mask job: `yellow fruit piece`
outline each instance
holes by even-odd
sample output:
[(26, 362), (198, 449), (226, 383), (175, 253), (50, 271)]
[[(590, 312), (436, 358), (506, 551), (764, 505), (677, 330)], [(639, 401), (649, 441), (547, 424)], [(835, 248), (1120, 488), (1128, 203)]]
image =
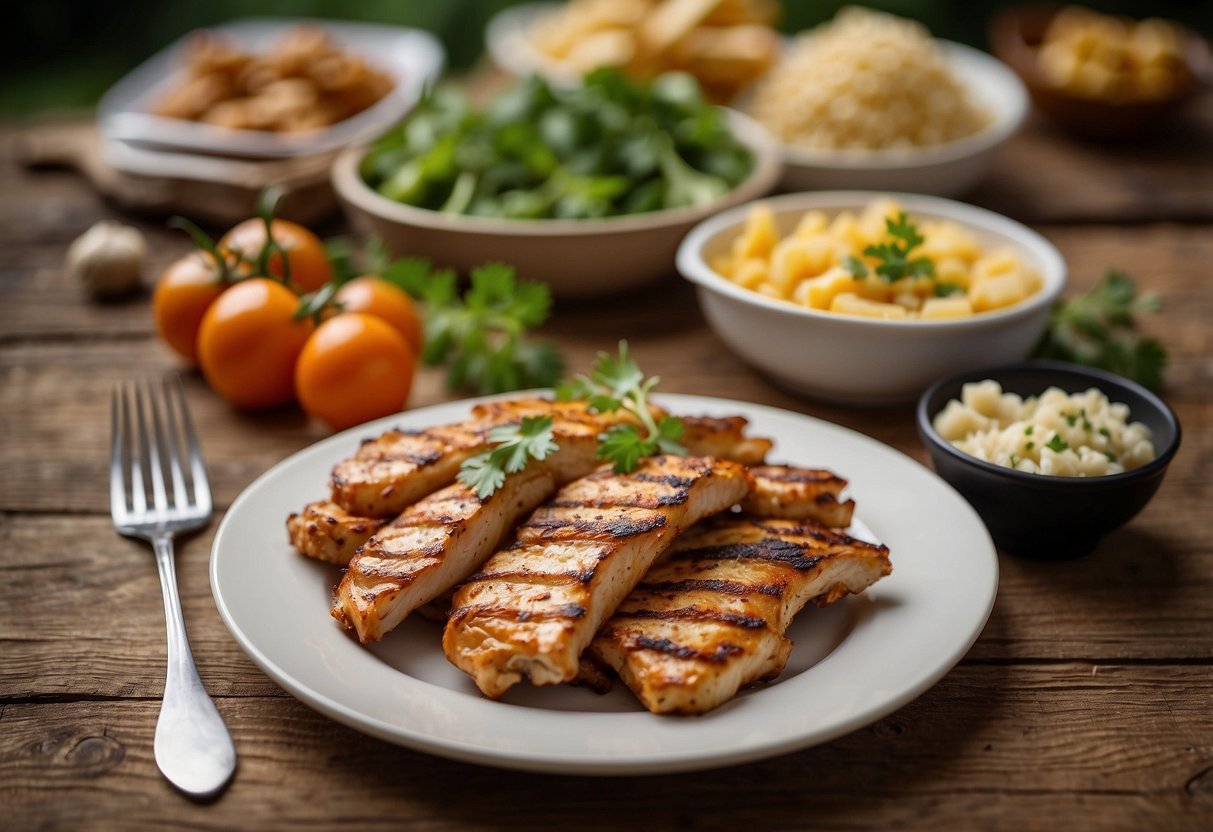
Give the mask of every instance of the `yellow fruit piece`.
[(859, 282), (851, 274), (844, 269), (836, 267), (819, 276), (803, 280), (794, 289), (792, 299), (802, 305), (813, 309), (828, 310), (837, 295), (844, 292), (852, 294), (857, 293)]
[(920, 319), (945, 319), (971, 317), (975, 312), (968, 297), (958, 296), (938, 298), (929, 298), (924, 302), (920, 311)]
[(760, 202), (749, 212), (741, 235), (734, 243), (734, 255), (737, 259), (756, 257), (766, 258), (770, 255), (779, 238), (775, 225), (773, 212), (769, 205)]
[(836, 313), (888, 320), (904, 320), (908, 318), (909, 314), (905, 308), (896, 304), (872, 301), (851, 293), (843, 293), (836, 296), (831, 303), (830, 310)]
[(973, 309), (978, 312), (1005, 307), (1018, 302), (1027, 296), (1023, 282), (1018, 272), (1004, 274), (1000, 274), (978, 280), (970, 291), (969, 296)]
[(748, 289), (754, 289), (758, 284), (767, 280), (768, 266), (762, 259), (751, 258), (740, 262), (732, 276), (733, 281)]

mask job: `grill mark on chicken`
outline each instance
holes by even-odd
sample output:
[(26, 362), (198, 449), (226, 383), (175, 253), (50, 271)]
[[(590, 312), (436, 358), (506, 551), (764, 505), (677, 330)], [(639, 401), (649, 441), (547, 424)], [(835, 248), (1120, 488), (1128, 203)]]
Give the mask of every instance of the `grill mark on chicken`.
[[(621, 516), (609, 520), (603, 514), (593, 518), (578, 518), (571, 520), (558, 517), (546, 518), (528, 524), (528, 528), (543, 538), (552, 540), (589, 538), (594, 539), (626, 538), (649, 533), (665, 525), (667, 520), (662, 516), (629, 517)], [(558, 508), (570, 508), (577, 504), (566, 502), (558, 502), (551, 507)]]
[(537, 612), (527, 611), (513, 611), (515, 618), (518, 622), (525, 622), (537, 620), (566, 618), (576, 620), (584, 617), (587, 611), (585, 606), (578, 604), (568, 603), (552, 609)]
[(692, 660), (697, 659), (717, 664), (722, 663), (731, 657), (744, 651), (739, 645), (723, 644), (711, 653), (705, 653), (684, 645), (678, 644), (668, 639), (658, 639), (645, 636), (640, 636), (635, 643), (638, 648), (656, 651), (683, 660)]
[(642, 582), (637, 588), (654, 592), (669, 592), (678, 593), (699, 590), (722, 594), (739, 596), (755, 593), (780, 598), (785, 588), (784, 584), (748, 584), (738, 581), (714, 579), (685, 579), (677, 581)]
[(823, 558), (819, 555), (806, 555), (801, 547), (793, 543), (783, 540), (769, 538), (753, 544), (738, 544), (730, 546), (710, 547), (694, 551), (695, 558), (706, 560), (731, 559), (740, 560), (762, 560), (782, 562), (799, 571), (806, 571), (815, 567)]
[(764, 618), (696, 607), (684, 607), (679, 609), (662, 610), (642, 609), (617, 611), (614, 617), (619, 620), (636, 619), (652, 619), (698, 621), (708, 621), (727, 624), (747, 629), (756, 629), (766, 627), (767, 623)]
[(812, 522), (722, 515), (700, 524), (680, 538), (666, 558), (633, 590), (595, 637), (588, 652), (594, 659), (614, 669), (645, 706), (654, 713), (702, 713), (730, 699), (742, 685), (779, 675), (793, 646), (783, 633), (794, 616), (808, 601), (823, 606), (865, 588), (891, 570), (886, 547), (857, 540)]
[[(517, 531), (518, 543), (492, 556), (476, 579), (470, 580), (456, 593), (443, 640), (444, 651), (453, 663), (470, 674), (482, 692), (496, 699), (525, 676), (535, 685), (571, 681), (578, 673), (578, 658), (600, 625), (664, 549), (675, 540), (680, 531), (701, 517), (728, 507), (747, 493), (751, 481), (744, 467), (710, 459), (657, 456), (643, 459), (634, 474), (615, 475), (608, 466), (563, 488), (554, 501), (535, 512)], [(635, 493), (646, 492), (653, 508), (633, 506)], [(559, 614), (569, 603), (584, 608), (584, 613), (575, 617)], [(676, 505), (661, 505), (658, 496), (682, 495)]]

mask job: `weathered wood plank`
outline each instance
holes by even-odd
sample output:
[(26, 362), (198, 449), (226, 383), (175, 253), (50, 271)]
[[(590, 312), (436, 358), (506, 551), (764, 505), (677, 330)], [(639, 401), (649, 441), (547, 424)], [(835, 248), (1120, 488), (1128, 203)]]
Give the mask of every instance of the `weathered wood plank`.
[[(0, 666), (0, 699), (19, 700), (52, 697), (156, 697), (162, 689), (165, 657), (163, 614), (155, 569), (146, 545), (116, 536), (106, 517), (13, 516), (0, 518), (0, 546), (6, 554), (0, 566), (0, 636), (6, 661)], [(1082, 659), (1094, 662), (1213, 662), (1213, 571), (1208, 567), (1207, 545), (1181, 532), (1165, 539), (1150, 517), (1106, 541), (1095, 554), (1078, 561), (1048, 564), (1003, 557), (999, 597), (990, 622), (968, 657), (969, 662), (1041, 662)], [(274, 695), (279, 689), (243, 655), (217, 616), (207, 575), (214, 525), (207, 532), (184, 541), (178, 548), (179, 581), (187, 626), (202, 678), (216, 695)], [(316, 615), (327, 615), (318, 601)]]
[[(0, 423), (7, 440), (0, 448), (0, 509), (104, 511), (103, 466), (109, 443), (108, 400), (114, 382), (182, 368), (163, 345), (137, 337), (78, 342), (74, 338), (0, 343)], [(663, 390), (721, 396), (771, 404), (848, 425), (922, 458), (909, 407), (890, 410), (858, 410), (797, 399), (777, 389), (737, 359), (702, 324), (689, 287), (673, 279), (651, 293), (589, 305), (568, 305), (544, 332), (565, 350), (571, 370), (585, 370), (598, 350), (613, 350), (618, 338), (628, 338), (646, 371), (663, 376)], [(1173, 356), (1167, 393), (1188, 429), (1185, 450), (1173, 474), (1186, 479), (1183, 459), (1208, 461), (1213, 373), (1213, 294), (1203, 290), (1204, 264), (1213, 261), (1213, 236), (1185, 226), (1159, 225), (1130, 229), (1044, 228), (1070, 261), (1073, 291), (1089, 288), (1110, 264), (1130, 269), (1144, 288), (1160, 292), (1166, 313), (1147, 321), (1147, 327), (1161, 335)], [(199, 375), (186, 377), (190, 403), (201, 430), (220, 502), (227, 502), (269, 465), (325, 435), (322, 426), (308, 424), (298, 412), (289, 409), (269, 414), (239, 414), (209, 393)], [(439, 371), (422, 372), (410, 403), (415, 407), (449, 399)], [(672, 323), (667, 311), (673, 307), (685, 311)]]
[(364, 737), (288, 699), (224, 698), (217, 704), (232, 728), (241, 759), (234, 783), (213, 805), (193, 806), (171, 792), (154, 769), (150, 751), (157, 704), (154, 700), (8, 705), (0, 716), (0, 775), (8, 817), (18, 829), (96, 827), (222, 829), (240, 827), (449, 829), (628, 828), (640, 817), (648, 828), (760, 828), (808, 825), (828, 829), (928, 827), (944, 828), (1107, 829), (1200, 829), (1213, 820), (1208, 771), (1213, 767), (1213, 717), (1203, 705), (1213, 693), (1213, 668), (1104, 666), (1095, 675), (1083, 664), (1049, 667), (960, 668), (918, 700), (890, 717), (826, 746), (754, 764), (703, 773), (650, 777), (584, 779), (503, 772), (429, 757)]

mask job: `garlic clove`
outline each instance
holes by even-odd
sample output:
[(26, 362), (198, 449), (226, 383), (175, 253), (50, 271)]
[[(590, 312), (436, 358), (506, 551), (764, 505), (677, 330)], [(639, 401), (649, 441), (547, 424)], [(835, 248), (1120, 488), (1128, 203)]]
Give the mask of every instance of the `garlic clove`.
[(103, 221), (94, 225), (72, 243), (67, 252), (66, 265), (68, 273), (92, 298), (105, 299), (118, 298), (132, 293), (140, 284), (142, 271), (147, 255), (147, 244), (143, 234), (135, 228), (111, 221)]

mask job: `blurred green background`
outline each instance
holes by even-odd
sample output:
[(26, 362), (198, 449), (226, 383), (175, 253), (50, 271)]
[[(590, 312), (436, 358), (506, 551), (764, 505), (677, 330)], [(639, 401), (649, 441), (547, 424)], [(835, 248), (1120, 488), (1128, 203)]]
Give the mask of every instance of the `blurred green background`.
[[(161, 0), (41, 0), (14, 2), (6, 8), (6, 25), (0, 27), (0, 118), (28, 117), (43, 112), (91, 106), (112, 83), (152, 54), (192, 29), (240, 17), (261, 16), (301, 16), (366, 20), (413, 26), (433, 31), (446, 45), (449, 66), (454, 72), (472, 66), (482, 54), (484, 25), (494, 13), (517, 2), (509, 0), (223, 0), (172, 2)], [(995, 10), (1011, 4), (972, 0), (874, 0), (865, 4), (923, 21), (938, 36), (986, 47), (985, 26)], [(1181, 2), (1177, 0), (1109, 0), (1085, 4), (1106, 12), (1126, 13), (1136, 17), (1155, 15), (1183, 21), (1208, 37), (1213, 29), (1213, 2)], [(832, 0), (785, 0), (782, 28), (794, 32), (831, 17), (845, 3)]]

